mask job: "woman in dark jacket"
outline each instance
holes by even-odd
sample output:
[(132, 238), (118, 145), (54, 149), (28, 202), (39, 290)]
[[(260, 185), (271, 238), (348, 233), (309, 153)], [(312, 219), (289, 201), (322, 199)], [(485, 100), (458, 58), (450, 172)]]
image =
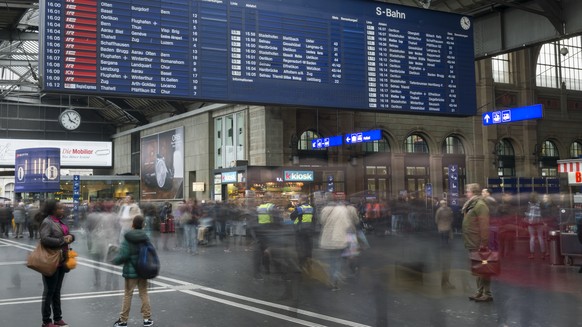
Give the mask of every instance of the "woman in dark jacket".
[[(63, 249), (63, 260), (59, 265), (54, 275), (48, 277), (43, 275), (43, 286), (42, 311), (43, 327), (68, 326), (62, 319), (61, 302), (61, 289), (65, 273), (68, 271), (64, 264), (68, 249), (68, 245), (74, 241), (74, 236), (69, 233), (69, 229), (62, 221), (64, 213), (64, 206), (59, 202), (51, 199), (46, 201), (42, 211), (46, 216), (40, 226), (40, 241), (43, 246), (53, 249)], [(51, 320), (51, 308), (52, 310), (52, 316), (53, 320)]]

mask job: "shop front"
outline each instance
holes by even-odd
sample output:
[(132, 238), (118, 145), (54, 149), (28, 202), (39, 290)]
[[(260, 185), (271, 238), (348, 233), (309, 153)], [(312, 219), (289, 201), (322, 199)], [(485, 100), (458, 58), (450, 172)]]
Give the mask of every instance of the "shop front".
[(257, 206), (265, 195), (270, 195), (273, 202), (281, 207), (290, 206), (291, 202), (305, 196), (316, 202), (325, 192), (340, 194), (345, 194), (345, 174), (344, 170), (316, 169), (311, 170), (297, 169), (291, 169), (287, 167), (242, 166), (225, 169), (214, 170), (214, 191), (213, 198), (217, 201), (225, 201), (234, 202), (240, 205)]

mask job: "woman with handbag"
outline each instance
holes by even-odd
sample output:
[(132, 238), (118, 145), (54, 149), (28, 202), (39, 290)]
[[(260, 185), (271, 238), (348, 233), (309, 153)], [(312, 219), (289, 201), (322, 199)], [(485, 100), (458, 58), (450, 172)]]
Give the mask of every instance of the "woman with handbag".
[[(61, 301), (61, 289), (65, 273), (68, 272), (65, 263), (70, 244), (75, 240), (74, 236), (69, 233), (69, 228), (62, 221), (64, 214), (64, 206), (56, 200), (51, 199), (46, 201), (42, 211), (46, 217), (42, 222), (40, 226), (40, 241), (43, 246), (52, 249), (61, 249), (63, 252), (63, 258), (56, 271), (52, 276), (42, 276), (43, 280), (42, 315), (43, 322), (41, 327), (69, 326), (62, 320)], [(51, 318), (51, 309), (52, 311), (52, 321)]]

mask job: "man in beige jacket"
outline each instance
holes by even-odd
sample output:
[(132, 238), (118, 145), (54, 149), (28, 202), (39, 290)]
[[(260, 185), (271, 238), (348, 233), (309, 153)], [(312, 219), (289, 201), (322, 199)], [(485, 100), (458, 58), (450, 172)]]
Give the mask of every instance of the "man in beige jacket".
[(331, 271), (329, 272), (332, 290), (335, 291), (339, 290), (338, 283), (341, 277), (342, 252), (348, 247), (348, 232), (355, 233), (358, 220), (357, 213), (354, 207), (353, 210), (341, 202), (330, 202), (321, 210), (320, 222), (322, 227), (320, 239), (320, 246), (327, 254)]

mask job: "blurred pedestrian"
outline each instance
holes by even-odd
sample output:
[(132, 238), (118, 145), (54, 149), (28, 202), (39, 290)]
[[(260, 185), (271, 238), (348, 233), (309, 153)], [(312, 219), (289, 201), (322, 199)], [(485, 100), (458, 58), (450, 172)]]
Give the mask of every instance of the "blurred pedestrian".
[(17, 206), (14, 209), (13, 214), (15, 226), (14, 233), (14, 238), (23, 238), (23, 231), (25, 226), (26, 220), (26, 210), (23, 202), (19, 202)]
[(151, 239), (153, 235), (154, 226), (156, 218), (156, 210), (155, 206), (151, 203), (146, 203), (143, 207), (144, 222), (144, 226), (143, 230), (146, 232), (147, 236)]
[(182, 222), (184, 230), (184, 237), (185, 247), (188, 253), (194, 255), (198, 254), (197, 246), (198, 242), (197, 235), (197, 229), (199, 217), (199, 210), (198, 205), (196, 200), (194, 200), (191, 205), (187, 206), (185, 210), (187, 210), (182, 218)]
[(485, 188), (481, 191), (481, 196), (487, 205), (489, 209), (489, 213), (490, 217), (494, 217), (497, 216), (497, 212), (498, 204), (497, 200), (491, 195), (491, 191), (489, 189)]
[(298, 201), (292, 213), (291, 211), (290, 218), (294, 224), (296, 236), (295, 244), (296, 248), (299, 265), (301, 269), (309, 270), (312, 258), (314, 226), (315, 220), (314, 213), (314, 209), (308, 202), (306, 197), (301, 197), (301, 204)]
[[(108, 256), (112, 250), (118, 247), (119, 226), (117, 220), (117, 214), (112, 211), (114, 204), (112, 201), (99, 201), (93, 207), (91, 211), (87, 216), (86, 220), (87, 242), (89, 253), (96, 262), (96, 266), (100, 266), (102, 262), (108, 261)], [(106, 282), (105, 287), (109, 289), (117, 289), (118, 283), (118, 278), (112, 274), (105, 273)], [(101, 277), (102, 271), (99, 269), (94, 269), (94, 287), (101, 287)]]
[(266, 251), (268, 247), (268, 238), (271, 225), (274, 224), (280, 214), (272, 200), (272, 196), (269, 194), (265, 194), (262, 199), (262, 203), (257, 208), (257, 220), (251, 222), (252, 233), (255, 244), (255, 251), (253, 257), (254, 278), (259, 280), (263, 279), (261, 272), (261, 266), (263, 266), (265, 274), (270, 274), (270, 261)]
[(38, 222), (34, 219), (38, 212), (39, 214), (40, 208), (38, 202), (34, 202), (29, 205), (26, 209), (27, 221), (27, 226), (29, 233), (29, 238), (31, 239), (35, 238), (38, 233), (39, 227), (40, 227), (40, 223), (36, 223)]
[(440, 206), (437, 210), (435, 216), (435, 221), (440, 238), (441, 280), (441, 287), (444, 289), (453, 289), (455, 288), (450, 281), (451, 251), (450, 240), (452, 236), (453, 210), (447, 205), (447, 200), (440, 200), (439, 204)]
[(63, 253), (63, 260), (59, 265), (55, 273), (51, 276), (42, 276), (43, 283), (42, 308), (42, 327), (69, 326), (63, 321), (61, 303), (61, 290), (65, 274), (68, 270), (64, 264), (66, 260), (69, 249), (69, 244), (75, 240), (75, 237), (69, 233), (69, 228), (62, 220), (65, 210), (63, 205), (55, 200), (51, 199), (46, 201), (42, 210), (46, 217), (41, 224), (40, 229), (40, 241), (43, 246), (52, 249), (62, 249)]
[(530, 195), (527, 210), (525, 214), (527, 227), (529, 235), (529, 248), (530, 252), (528, 258), (533, 260), (535, 257), (535, 250), (536, 236), (538, 240), (541, 253), (541, 258), (544, 259), (547, 255), (544, 235), (545, 225), (544, 221), (542, 220), (540, 204), (537, 192), (532, 192)]
[(341, 279), (341, 274), (342, 254), (348, 246), (348, 233), (351, 232), (355, 233), (356, 229), (355, 227), (358, 222), (357, 212), (349, 210), (346, 205), (340, 202), (329, 202), (322, 210), (320, 220), (322, 228), (320, 239), (320, 246), (327, 254), (329, 265), (329, 275), (332, 292), (340, 289), (338, 284)]
[[(476, 251), (484, 251), (488, 249), (489, 233), (489, 210), (487, 205), (480, 196), (481, 192), (479, 184), (474, 183), (466, 185), (466, 194), (467, 200), (461, 209), (464, 216), (462, 227), (465, 247), (469, 252)], [(469, 297), (469, 299), (478, 302), (488, 302), (493, 300), (490, 287), (491, 283), (491, 276), (477, 276), (476, 279), (478, 289), (475, 294)]]
[(125, 197), (118, 214), (119, 222), (121, 229), (119, 237), (119, 242), (121, 243), (123, 239), (123, 235), (128, 231), (131, 230), (132, 222), (134, 217), (138, 215), (142, 215), (141, 209), (139, 208), (138, 204), (134, 202), (134, 197), (130, 194)]
[(8, 204), (4, 203), (0, 203), (0, 235), (3, 235), (7, 239), (9, 235), (9, 231), (12, 218), (12, 210)]

